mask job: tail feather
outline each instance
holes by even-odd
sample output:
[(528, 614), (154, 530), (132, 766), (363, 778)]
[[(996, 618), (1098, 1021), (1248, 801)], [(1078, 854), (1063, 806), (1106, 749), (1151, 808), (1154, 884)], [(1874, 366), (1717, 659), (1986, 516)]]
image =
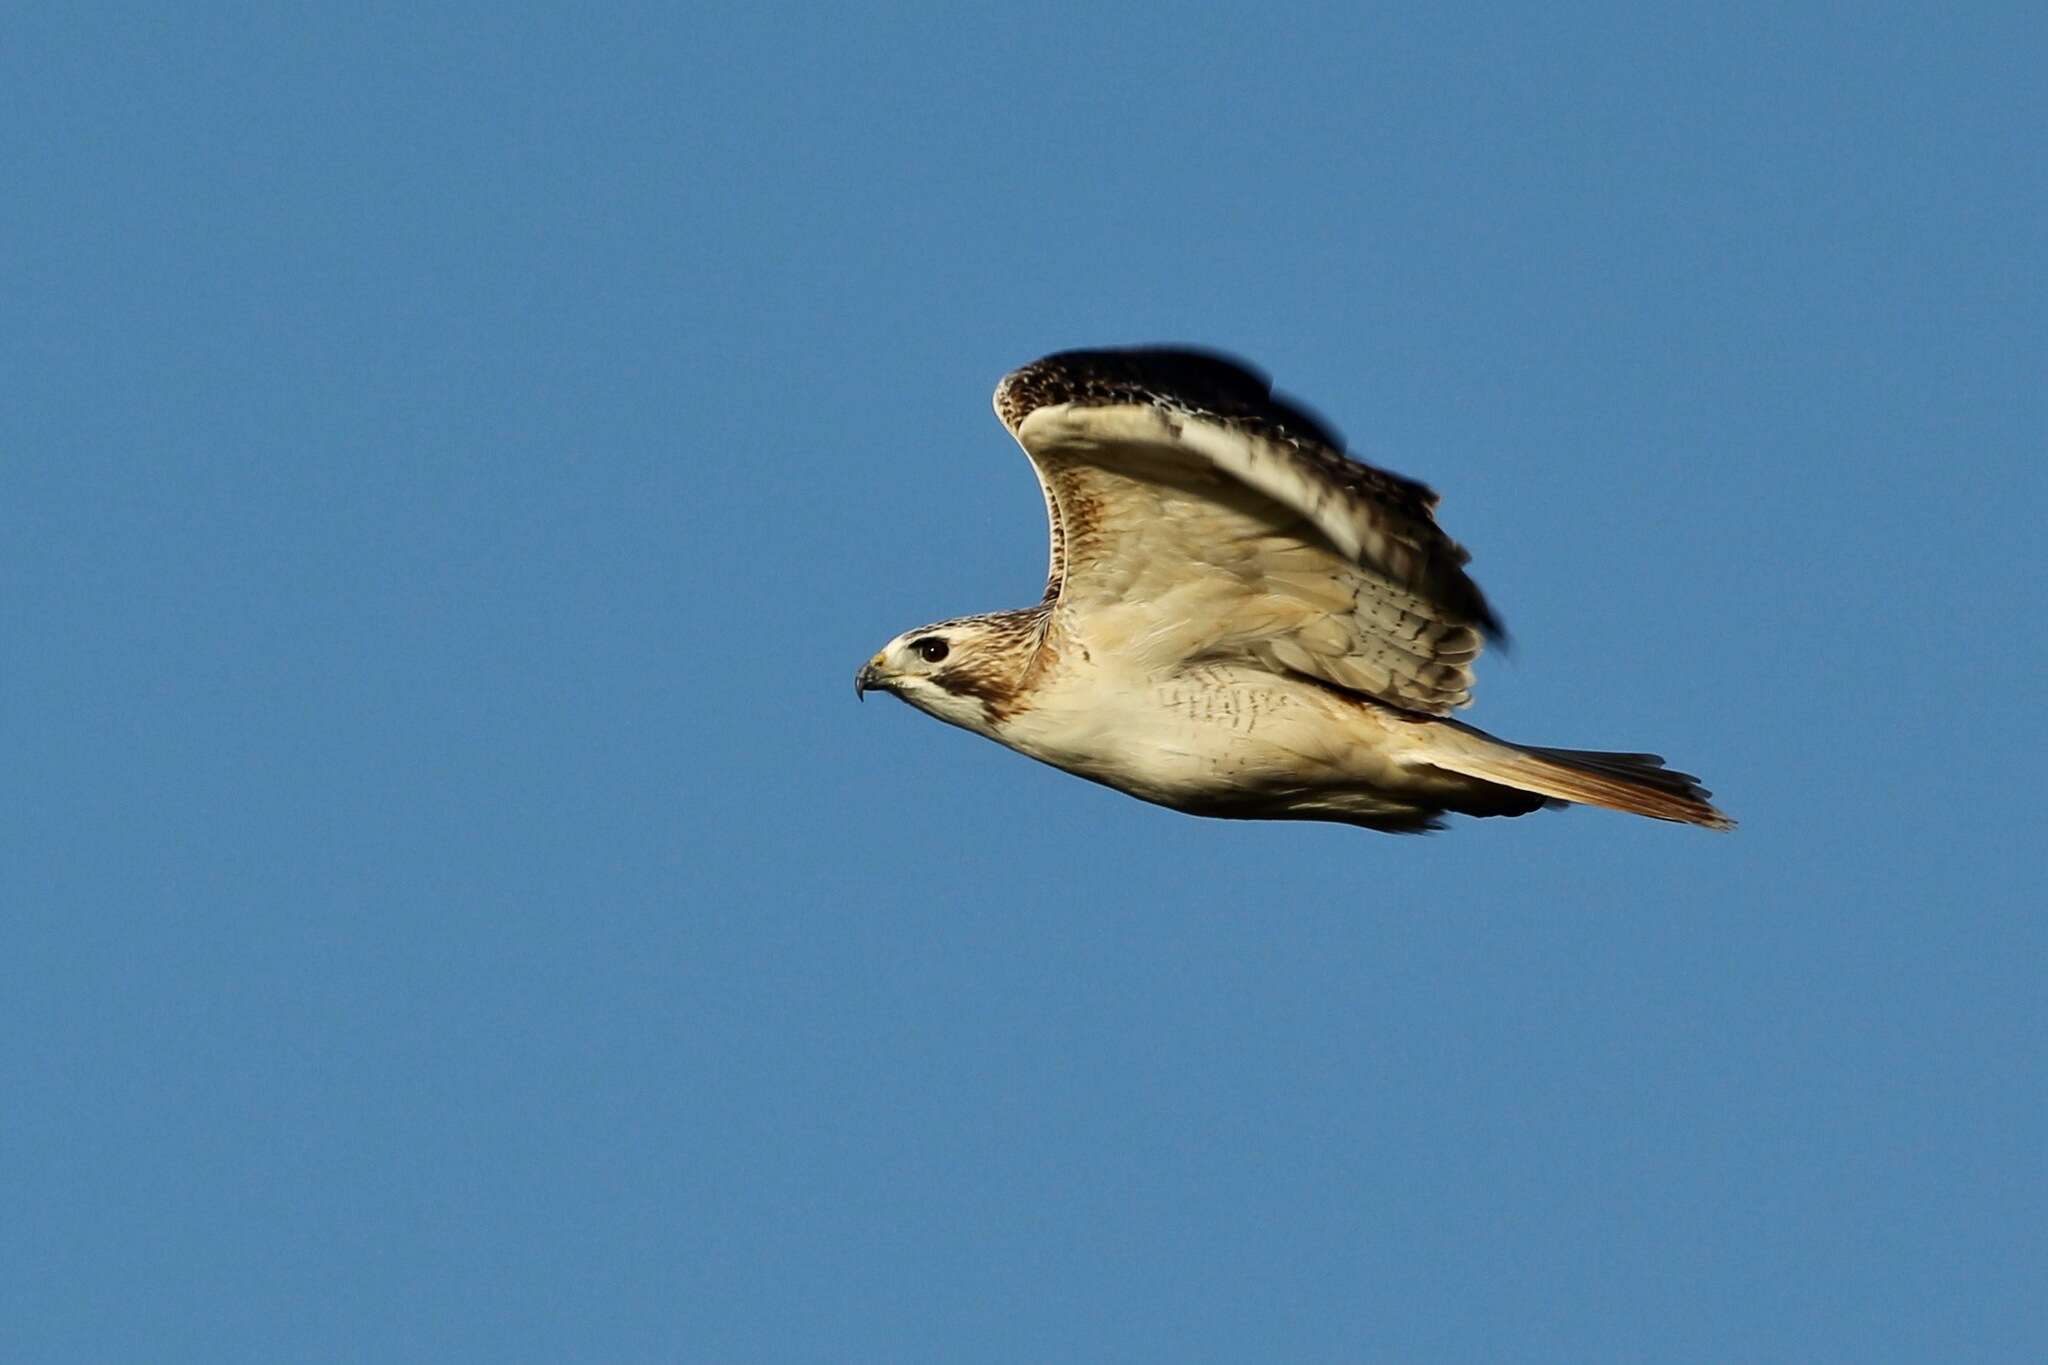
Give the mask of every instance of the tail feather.
[(1460, 726), (1462, 741), (1428, 759), (1435, 766), (1554, 799), (1721, 830), (1733, 829), (1736, 823), (1710, 803), (1710, 793), (1692, 775), (1668, 769), (1657, 755), (1515, 746)]

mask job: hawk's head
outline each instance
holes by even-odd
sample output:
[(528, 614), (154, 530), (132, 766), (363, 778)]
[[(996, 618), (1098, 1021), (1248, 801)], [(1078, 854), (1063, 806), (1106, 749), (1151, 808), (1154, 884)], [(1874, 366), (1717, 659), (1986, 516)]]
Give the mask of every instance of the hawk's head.
[(1027, 705), (1025, 675), (1041, 638), (1041, 612), (1027, 611), (962, 618), (922, 627), (896, 636), (862, 667), (855, 678), (857, 696), (871, 689), (887, 691), (940, 720), (983, 733)]

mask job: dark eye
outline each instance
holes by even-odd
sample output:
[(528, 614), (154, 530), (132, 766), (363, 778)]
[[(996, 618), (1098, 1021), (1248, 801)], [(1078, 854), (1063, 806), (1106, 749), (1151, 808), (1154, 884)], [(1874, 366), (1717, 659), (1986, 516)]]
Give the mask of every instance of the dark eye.
[(950, 651), (946, 641), (936, 637), (925, 637), (913, 642), (913, 647), (923, 660), (929, 663), (936, 663), (944, 660)]

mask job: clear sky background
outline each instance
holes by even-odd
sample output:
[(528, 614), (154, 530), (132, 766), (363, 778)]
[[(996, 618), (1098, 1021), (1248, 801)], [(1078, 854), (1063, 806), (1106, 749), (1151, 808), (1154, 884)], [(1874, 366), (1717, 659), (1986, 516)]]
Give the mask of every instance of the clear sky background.
[[(5, 875), (0, 972), (0, 1352), (10, 1361), (1776, 1361), (2048, 1358), (2048, 915), (2043, 914), (2044, 114), (2040, 7), (1246, 6), (1239, 11), (1017, 6), (46, 6), (8, 18), (0, 47)], [(1388, 466), (1432, 483), (1518, 646), (1485, 662), (1472, 722), (1527, 742), (1656, 750), (1704, 776), (1743, 828), (1729, 836), (1578, 810), (1403, 840), (1340, 827), (1197, 822), (1077, 781), (850, 687), (861, 660), (899, 629), (1037, 598), (1045, 533), (1031, 474), (987, 407), (1001, 373), (1050, 349), (1166, 339), (1245, 354)]]

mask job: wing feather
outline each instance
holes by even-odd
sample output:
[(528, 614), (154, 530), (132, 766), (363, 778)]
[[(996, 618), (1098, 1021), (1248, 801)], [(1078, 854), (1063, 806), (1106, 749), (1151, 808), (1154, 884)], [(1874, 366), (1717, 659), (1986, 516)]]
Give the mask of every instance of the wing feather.
[(1424, 485), (1352, 460), (1333, 431), (1305, 408), (1274, 395), (1266, 378), (1234, 361), (1202, 351), (1152, 350), (1063, 352), (1012, 372), (996, 390), (995, 409), (1032, 461), (1046, 498), (1052, 535), (1046, 601), (1096, 645), (1139, 651), (1155, 662), (1240, 658), (1307, 675), (1409, 709), (1439, 715), (1470, 700), (1473, 661), (1500, 624), (1463, 568), (1468, 556), (1434, 523), (1435, 494)]

